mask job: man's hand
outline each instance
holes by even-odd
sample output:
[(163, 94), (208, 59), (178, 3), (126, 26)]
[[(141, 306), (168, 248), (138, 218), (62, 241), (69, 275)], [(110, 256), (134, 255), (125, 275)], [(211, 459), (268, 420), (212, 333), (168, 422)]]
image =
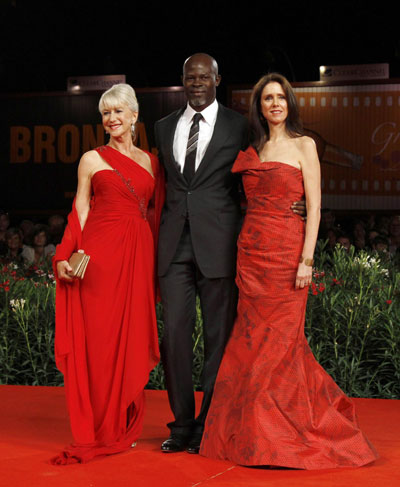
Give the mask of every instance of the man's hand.
[(306, 219), (307, 214), (306, 209), (306, 204), (305, 200), (300, 200), (302, 201), (297, 201), (292, 204), (291, 207), (292, 211), (296, 214), (299, 214), (302, 218), (303, 220)]

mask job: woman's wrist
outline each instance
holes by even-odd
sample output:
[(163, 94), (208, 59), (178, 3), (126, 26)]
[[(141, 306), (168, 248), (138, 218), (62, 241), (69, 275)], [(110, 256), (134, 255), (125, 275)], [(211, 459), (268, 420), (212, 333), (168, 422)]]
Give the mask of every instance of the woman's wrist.
[(314, 259), (312, 258), (306, 258), (302, 256), (301, 255), (299, 262), (300, 263), (304, 263), (304, 265), (312, 267), (314, 263)]

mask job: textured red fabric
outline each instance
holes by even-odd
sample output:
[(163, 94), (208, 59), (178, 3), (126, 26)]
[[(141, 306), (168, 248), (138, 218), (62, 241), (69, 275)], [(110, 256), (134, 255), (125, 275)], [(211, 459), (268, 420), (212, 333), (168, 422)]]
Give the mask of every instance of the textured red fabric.
[(51, 461), (54, 465), (90, 461), (93, 457), (127, 450), (137, 439), (142, 429), (144, 406), (143, 390), (148, 380), (149, 373), (159, 359), (155, 303), (155, 248), (164, 193), (163, 176), (156, 157), (150, 154), (154, 177), (134, 161), (107, 145), (96, 149), (111, 168), (99, 171), (92, 177), (93, 199), (87, 222), (82, 232), (74, 205), (62, 243), (57, 248), (54, 262), (68, 258), (75, 249), (82, 248), (90, 257), (84, 280), (71, 283), (57, 281), (56, 306), (56, 363), (64, 375), (67, 401), (74, 443)]
[(318, 469), (366, 465), (377, 458), (376, 452), (359, 428), (353, 403), (340, 389), (316, 361), (303, 334), (308, 289), (294, 290), (295, 278), (304, 240), (304, 222), (290, 210), (291, 203), (304, 197), (302, 174), (299, 169), (281, 162), (261, 162), (254, 149), (250, 148), (244, 153), (240, 153), (232, 171), (242, 173), (248, 204), (247, 214), (238, 242), (237, 282), (239, 289), (238, 316), (220, 368), (208, 416), (200, 454), (215, 459), (230, 460), (242, 465), (269, 465), (305, 469)]

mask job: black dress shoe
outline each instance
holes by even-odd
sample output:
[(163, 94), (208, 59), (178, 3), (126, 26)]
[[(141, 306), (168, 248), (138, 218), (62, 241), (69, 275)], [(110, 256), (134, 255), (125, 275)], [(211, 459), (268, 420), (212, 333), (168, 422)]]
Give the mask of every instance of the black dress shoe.
[(184, 451), (186, 447), (187, 443), (187, 438), (184, 437), (179, 435), (173, 434), (171, 434), (169, 438), (162, 443), (161, 447), (161, 451), (165, 453), (174, 453), (182, 451)]
[(200, 446), (202, 438), (202, 434), (194, 434), (191, 438), (187, 445), (186, 450), (188, 453), (193, 454), (198, 454), (200, 449)]

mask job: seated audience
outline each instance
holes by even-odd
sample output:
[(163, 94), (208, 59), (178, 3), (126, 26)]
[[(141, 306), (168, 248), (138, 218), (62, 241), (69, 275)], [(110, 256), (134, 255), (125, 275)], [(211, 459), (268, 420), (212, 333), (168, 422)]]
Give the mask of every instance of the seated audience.
[(17, 227), (11, 227), (6, 231), (5, 238), (7, 245), (7, 252), (4, 254), (2, 259), (3, 263), (9, 263), (13, 262), (16, 263), (23, 264), (24, 262), (22, 255), (23, 246), (22, 237), (22, 233)]
[(377, 235), (372, 241), (372, 249), (378, 252), (388, 252), (389, 248), (389, 241), (387, 237), (379, 235)]
[(32, 235), (32, 246), (25, 246), (22, 253), (23, 257), (28, 264), (32, 264), (39, 265), (46, 262), (50, 261), (55, 252), (55, 246), (52, 244), (48, 244), (48, 229), (46, 225), (42, 225), (38, 224), (40, 225), (35, 225)]
[(365, 248), (366, 246), (366, 232), (365, 225), (363, 221), (359, 219), (356, 219), (355, 221), (354, 219), (352, 231), (354, 245), (357, 250), (361, 250)]
[(319, 238), (323, 238), (323, 240), (328, 240), (328, 244), (326, 248), (326, 250), (331, 251), (334, 249), (337, 243), (337, 236), (339, 231), (340, 233), (340, 230), (333, 228), (329, 228), (331, 229), (328, 229), (323, 237), (319, 237)]
[(379, 232), (376, 228), (372, 228), (368, 231), (367, 236), (367, 248), (372, 249), (373, 247), (373, 241), (376, 237), (380, 236)]

